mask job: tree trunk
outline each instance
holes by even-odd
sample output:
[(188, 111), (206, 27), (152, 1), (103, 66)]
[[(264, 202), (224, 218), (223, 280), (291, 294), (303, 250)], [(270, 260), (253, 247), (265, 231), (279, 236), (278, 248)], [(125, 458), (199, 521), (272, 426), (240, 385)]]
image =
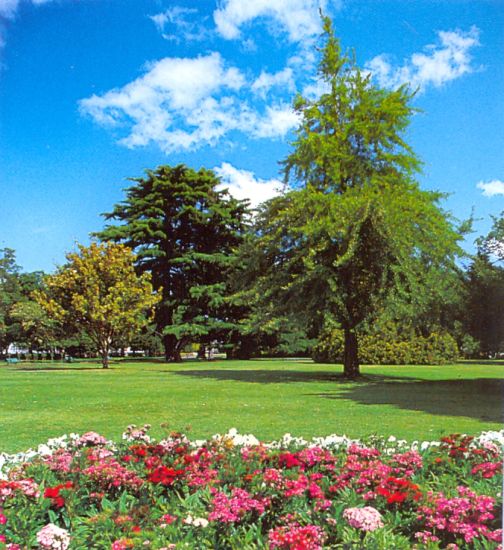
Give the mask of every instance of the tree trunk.
[(107, 369), (109, 368), (109, 359), (108, 354), (109, 353), (106, 352), (102, 353), (102, 368)]
[(344, 333), (345, 340), (344, 343), (344, 374), (345, 378), (354, 379), (360, 376), (358, 353), (358, 343), (356, 334), (353, 329), (345, 328)]
[(197, 357), (198, 359), (205, 360), (206, 358), (206, 348), (205, 344), (200, 344), (198, 351)]
[(110, 345), (108, 341), (105, 341), (100, 347), (100, 351), (102, 366), (103, 369), (108, 369), (109, 367), (109, 351)]
[(163, 335), (163, 342), (166, 362), (181, 362), (180, 346), (178, 340), (174, 335), (170, 334)]

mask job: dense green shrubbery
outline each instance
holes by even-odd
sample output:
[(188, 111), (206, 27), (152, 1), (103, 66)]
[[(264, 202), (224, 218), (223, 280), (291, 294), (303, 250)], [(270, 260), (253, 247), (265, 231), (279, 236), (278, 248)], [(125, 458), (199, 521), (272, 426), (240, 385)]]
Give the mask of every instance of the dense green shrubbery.
[[(395, 331), (380, 331), (379, 333), (369, 334), (360, 334), (359, 339), (359, 358), (361, 363), (366, 364), (442, 364), (452, 362), (458, 358), (459, 352), (457, 344), (453, 337), (447, 333), (433, 332), (426, 337), (407, 332), (400, 334)], [(341, 362), (343, 358), (344, 340), (343, 331), (337, 328), (333, 328), (322, 333), (312, 352), (312, 357), (316, 362), (329, 363), (336, 363)]]

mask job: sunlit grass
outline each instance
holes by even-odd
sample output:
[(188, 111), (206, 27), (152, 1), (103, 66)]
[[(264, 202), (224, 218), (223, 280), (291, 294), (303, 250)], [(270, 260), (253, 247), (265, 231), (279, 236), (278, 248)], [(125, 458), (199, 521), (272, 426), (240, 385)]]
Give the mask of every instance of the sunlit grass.
[(21, 450), (63, 433), (95, 430), (109, 437), (118, 437), (129, 423), (152, 424), (154, 434), (161, 435), (161, 424), (167, 424), (169, 429), (190, 430), (192, 437), (204, 437), (236, 427), (241, 433), (252, 433), (263, 439), (276, 438), (287, 432), (306, 437), (335, 433), (358, 437), (374, 433), (414, 439), (436, 439), (442, 434), (457, 432), (474, 433), (487, 429), (500, 429), (502, 420), (502, 399), (504, 384), (504, 364), (492, 363), (428, 367), (424, 366), (363, 366), (364, 380), (354, 383), (341, 380), (341, 366), (314, 364), (309, 361), (280, 360), (188, 362), (170, 365), (160, 362), (128, 362), (112, 364), (110, 370), (102, 370), (96, 363), (1, 364), (0, 373), (0, 451)]

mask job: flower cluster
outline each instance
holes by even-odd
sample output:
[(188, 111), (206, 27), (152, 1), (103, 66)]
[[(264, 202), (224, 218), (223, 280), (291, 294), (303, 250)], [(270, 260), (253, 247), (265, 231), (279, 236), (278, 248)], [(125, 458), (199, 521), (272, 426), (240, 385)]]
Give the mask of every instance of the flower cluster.
[(261, 499), (253, 498), (246, 490), (238, 488), (233, 488), (229, 497), (224, 492), (214, 491), (214, 496), (211, 504), (212, 508), (207, 518), (211, 521), (218, 521), (226, 523), (238, 522), (244, 517), (247, 512), (255, 512), (259, 515), (263, 513), (269, 503), (268, 499)]
[(350, 526), (363, 531), (372, 531), (384, 527), (381, 514), (373, 507), (366, 506), (361, 508), (346, 508), (343, 513), (343, 518), (347, 521)]
[(157, 442), (148, 434), (148, 426), (139, 427), (129, 426), (121, 443), (114, 444), (95, 432), (62, 437), (31, 451), (3, 460), (0, 482), (0, 548), (10, 550), (38, 547), (44, 550), (65, 550), (69, 548), (137, 549), (218, 548), (256, 547), (289, 550), (316, 550), (328, 547), (389, 549), (428, 546), (429, 550), (474, 548), (497, 549), (502, 538), (499, 497), (502, 484), (502, 449), (504, 433), (496, 432), (475, 437), (454, 435), (437, 442), (404, 442), (394, 438), (357, 441), (338, 436), (305, 441), (288, 435), (273, 443), (261, 443), (253, 435), (241, 436), (235, 431), (195, 443), (179, 432)]
[(51, 523), (50, 523), (39, 530), (36, 537), (38, 543), (43, 550), (66, 550), (70, 544), (70, 537), (67, 531)]
[(501, 530), (493, 532), (488, 527), (488, 523), (495, 519), (495, 498), (483, 495), (479, 496), (474, 492), (466, 487), (458, 487), (458, 497), (448, 498), (442, 493), (429, 495), (429, 505), (419, 507), (420, 515), (418, 519), (425, 524), (426, 529), (418, 534), (418, 538), (436, 541), (455, 535), (460, 535), (467, 544), (482, 536), (490, 540), (498, 541), (501, 537)]
[(292, 523), (286, 526), (281, 526), (270, 531), (268, 537), (270, 548), (274, 549), (276, 548), (284, 550), (318, 550), (323, 548), (323, 544), (326, 537), (324, 532), (319, 526), (313, 525), (300, 525), (296, 523)]
[(90, 446), (103, 445), (107, 444), (107, 440), (99, 434), (95, 432), (87, 432), (77, 439), (75, 443), (76, 447), (83, 447)]

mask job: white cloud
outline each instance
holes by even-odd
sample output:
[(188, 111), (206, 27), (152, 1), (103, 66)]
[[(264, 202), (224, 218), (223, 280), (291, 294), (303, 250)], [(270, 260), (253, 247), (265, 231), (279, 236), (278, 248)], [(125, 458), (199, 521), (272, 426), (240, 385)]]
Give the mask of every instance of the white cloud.
[[(174, 6), (164, 11), (149, 17), (155, 24), (157, 28), (165, 39), (179, 43), (182, 39), (186, 41), (201, 41), (208, 37), (209, 32), (199, 20), (195, 20), (193, 16), (198, 14), (198, 10), (193, 8), (187, 8), (179, 6)], [(171, 32), (167, 32), (168, 28)]]
[(391, 64), (389, 56), (383, 54), (374, 58), (366, 64), (366, 69), (370, 71), (378, 81), (381, 86), (394, 88), (408, 82), (413, 89), (419, 88), (424, 89), (429, 86), (439, 87), (448, 82), (475, 70), (471, 64), (472, 60), (470, 52), (472, 48), (479, 45), (479, 29), (474, 26), (467, 32), (459, 31), (438, 31), (439, 45), (428, 45), (425, 49), (425, 53), (415, 53), (401, 67), (395, 67)]
[(283, 70), (273, 74), (266, 72), (263, 70), (258, 78), (253, 83), (251, 87), (252, 91), (264, 98), (270, 90), (272, 88), (278, 86), (282, 87), (283, 89), (291, 92), (295, 90), (295, 86), (293, 76), (293, 70), (289, 67), (283, 68)]
[(6, 30), (5, 21), (15, 19), (17, 11), (21, 2), (30, 3), (36, 5), (40, 5), (48, 3), (54, 0), (0, 0), (0, 51), (5, 46), (6, 38)]
[[(226, 39), (236, 39), (240, 37), (240, 29), (243, 25), (252, 21), (257, 18), (266, 18), (271, 19), (278, 24), (287, 34), (290, 42), (298, 42), (310, 37), (314, 37), (321, 32), (321, 24), (319, 9), (325, 10), (328, 0), (256, 0), (252, 1), (236, 0), (224, 0), (218, 9), (214, 11), (214, 20), (219, 34)], [(333, 2), (334, 5), (340, 2)]]
[(272, 198), (281, 192), (284, 183), (277, 179), (264, 180), (256, 178), (253, 172), (238, 169), (229, 163), (225, 162), (219, 167), (214, 168), (215, 173), (222, 179), (221, 189), (228, 188), (231, 195), (240, 200), (249, 199), (252, 208), (256, 207), (261, 203)]
[(286, 104), (282, 104), (277, 106), (268, 106), (266, 109), (266, 116), (257, 121), (256, 127), (252, 130), (255, 136), (263, 138), (270, 138), (279, 136), (284, 137), (289, 132), (298, 126), (300, 121), (299, 115), (293, 111), (290, 105)]
[(26, 3), (31, 3), (35, 5), (40, 5), (54, 1), (52, 0), (0, 0), (0, 16), (7, 19), (11, 19), (15, 17), (19, 4), (23, 1)]
[(214, 144), (227, 133), (234, 130), (242, 131), (254, 137), (282, 137), (297, 124), (297, 119), (289, 106), (282, 104), (273, 107), (267, 106), (260, 110), (252, 107), (243, 96), (250, 91), (250, 86), (241, 72), (235, 67), (227, 67), (220, 54), (214, 52), (197, 58), (164, 58), (147, 66), (145, 74), (121, 88), (113, 89), (101, 95), (94, 95), (79, 102), (82, 113), (91, 116), (98, 124), (119, 128), (126, 128), (130, 131), (119, 143), (132, 148), (155, 143), (165, 152), (177, 150), (193, 150), (205, 144)]
[(0, 0), (0, 17), (7, 18), (5, 19), (10, 19), (14, 17), (18, 7), (19, 0)]
[(304, 97), (310, 100), (315, 100), (319, 99), (322, 95), (330, 92), (330, 87), (329, 83), (322, 79), (318, 78), (313, 78), (310, 83), (304, 86), (302, 93), (303, 97)]
[(482, 190), (484, 196), (491, 197), (498, 195), (504, 195), (504, 182), (499, 180), (491, 180), (493, 181), (485, 182), (482, 181), (477, 184), (477, 188)]

